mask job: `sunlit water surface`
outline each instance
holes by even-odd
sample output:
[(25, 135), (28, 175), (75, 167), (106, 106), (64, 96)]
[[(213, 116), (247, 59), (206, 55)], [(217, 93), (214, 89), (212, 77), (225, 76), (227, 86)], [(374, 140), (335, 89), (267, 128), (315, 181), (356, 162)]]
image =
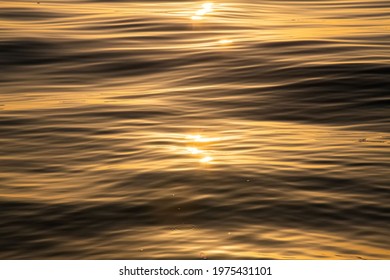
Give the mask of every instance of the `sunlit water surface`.
[(389, 117), (390, 69), (390, 4), (389, 0), (271, 1), (114, 1), (49, 0), (45, 1), (0, 1), (0, 258), (11, 259), (124, 259), (390, 259), (389, 235), (390, 201), (390, 121)]

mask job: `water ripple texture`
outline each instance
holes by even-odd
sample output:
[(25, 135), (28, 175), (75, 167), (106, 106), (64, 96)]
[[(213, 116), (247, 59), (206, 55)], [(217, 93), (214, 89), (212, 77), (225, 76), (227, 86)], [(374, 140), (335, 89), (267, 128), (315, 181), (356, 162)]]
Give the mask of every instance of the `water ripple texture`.
[(79, 0), (0, 1), (0, 259), (204, 259), (390, 259), (390, 2), (386, 0), (252, 1), (129, 1)]

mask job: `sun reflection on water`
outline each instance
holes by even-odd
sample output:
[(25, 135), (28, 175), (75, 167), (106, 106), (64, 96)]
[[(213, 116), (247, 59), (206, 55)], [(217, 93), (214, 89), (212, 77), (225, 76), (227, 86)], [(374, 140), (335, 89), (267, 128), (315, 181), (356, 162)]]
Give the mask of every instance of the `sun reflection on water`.
[(211, 155), (210, 157), (210, 152), (206, 150), (206, 146), (211, 143), (219, 140), (219, 138), (208, 138), (198, 134), (194, 134), (196, 135), (187, 135), (186, 138), (189, 142), (187, 147), (185, 148), (186, 152), (192, 155), (198, 156), (198, 159), (200, 163), (206, 163), (208, 164), (215, 160), (214, 159)]
[[(197, 9), (191, 17), (191, 19), (194, 21), (200, 21), (204, 19), (204, 15), (205, 16), (215, 11), (215, 7), (218, 6), (223, 6), (223, 4), (221, 4), (215, 5), (215, 4), (211, 2), (207, 2), (207, 3), (202, 4), (202, 8), (198, 10)], [(217, 43), (218, 45), (223, 46), (231, 45), (233, 42), (233, 40), (229, 39), (221, 39), (217, 41)]]
[(228, 39), (222, 39), (218, 41), (219, 43), (219, 44), (223, 45), (227, 45), (233, 43), (233, 41)]
[(193, 20), (202, 20), (205, 15), (212, 12), (213, 10), (214, 4), (210, 2), (206, 3), (205, 2), (202, 6), (202, 9), (197, 10), (193, 16), (190, 18)]
[(201, 164), (202, 163), (208, 163), (212, 161), (214, 159), (210, 156), (206, 156), (200, 159)]
[(195, 142), (214, 142), (220, 140), (220, 138), (207, 138), (200, 135), (189, 135), (185, 138), (191, 140), (193, 140)]
[(197, 148), (193, 147), (187, 147), (187, 151), (190, 152), (190, 153), (195, 155), (203, 153), (203, 151)]

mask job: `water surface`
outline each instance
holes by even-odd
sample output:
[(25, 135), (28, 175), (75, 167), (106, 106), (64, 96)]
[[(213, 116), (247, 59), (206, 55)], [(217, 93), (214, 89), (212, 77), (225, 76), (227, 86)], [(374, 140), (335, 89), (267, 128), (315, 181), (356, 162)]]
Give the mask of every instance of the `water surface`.
[(200, 1), (156, 1), (50, 0), (44, 1), (0, 1), (0, 258), (7, 259), (379, 259), (389, 259), (390, 177), (390, 105), (390, 2), (386, 0), (272, 1), (214, 1), (212, 6)]

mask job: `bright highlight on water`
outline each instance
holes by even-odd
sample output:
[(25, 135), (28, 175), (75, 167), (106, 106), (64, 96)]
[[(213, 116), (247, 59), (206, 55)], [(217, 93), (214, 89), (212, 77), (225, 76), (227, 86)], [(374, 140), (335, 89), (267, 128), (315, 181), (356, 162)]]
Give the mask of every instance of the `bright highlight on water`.
[(189, 147), (187, 149), (190, 153), (195, 155), (203, 153), (203, 151), (198, 149), (199, 148)]
[(208, 163), (212, 161), (214, 159), (210, 156), (205, 156), (207, 157), (204, 157), (201, 159), (200, 160), (201, 163)]
[(219, 40), (219, 44), (225, 45), (233, 43), (233, 41), (228, 39), (221, 39), (223, 40)]
[(390, 139), (389, 126), (390, 58), (388, 0), (277, 0), (229, 0), (222, 5), (216, 0), (189, 1), (149, 0), (73, 0), (27, 1), (1, 0), (0, 10), (0, 259), (325, 259), (390, 259), (389, 228), (390, 183), (389, 163)]
[(209, 3), (205, 3), (202, 5), (202, 9), (196, 11), (195, 13), (196, 14), (191, 17), (193, 21), (194, 20), (202, 20), (205, 15), (213, 11), (213, 8), (214, 4), (210, 2)]

